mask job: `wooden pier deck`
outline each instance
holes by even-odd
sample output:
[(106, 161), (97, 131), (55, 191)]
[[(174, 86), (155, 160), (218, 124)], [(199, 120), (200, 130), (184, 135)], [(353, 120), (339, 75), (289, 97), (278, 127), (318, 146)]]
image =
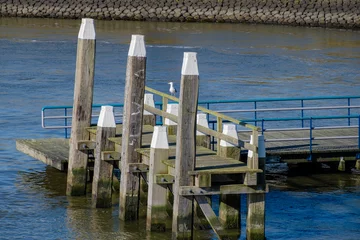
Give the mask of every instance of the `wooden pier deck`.
[[(338, 139), (316, 140), (318, 138), (329, 138), (339, 136), (351, 136), (358, 137), (357, 128), (343, 128), (341, 129), (313, 130), (313, 137), (316, 139), (312, 141), (312, 151), (311, 153), (317, 162), (326, 162), (339, 161), (339, 157), (344, 157), (345, 160), (355, 160), (356, 154), (360, 152), (358, 145), (358, 138), (346, 139)], [(309, 130), (296, 131), (278, 131), (264, 132), (265, 142), (266, 140), (266, 153), (268, 158), (273, 156), (280, 157), (280, 161), (293, 164), (305, 162), (308, 162), (307, 158), (310, 156), (310, 149)], [(239, 132), (239, 139), (249, 139), (251, 132)], [(296, 138), (302, 138), (307, 140), (285, 141), (271, 141), (277, 139), (293, 139)]]
[[(16, 140), (16, 149), (61, 171), (66, 171), (67, 167), (69, 148), (69, 143), (68, 139), (52, 138), (46, 139), (20, 139)], [(265, 132), (266, 145), (266, 153), (268, 157), (274, 156), (280, 157), (280, 161), (292, 164), (308, 162), (307, 158), (310, 154), (309, 145), (309, 140), (272, 142), (271, 139), (300, 138), (306, 138), (310, 135), (307, 129), (302, 131), (287, 131)], [(313, 143), (312, 153), (316, 158), (318, 162), (324, 162), (339, 161), (340, 155), (347, 160), (355, 160), (355, 155), (360, 152), (358, 145), (357, 139), (332, 139), (330, 140), (314, 140)], [(215, 168), (220, 169), (221, 165), (223, 173), (230, 173), (233, 171), (240, 171), (246, 164), (230, 158), (225, 160), (221, 157), (217, 156), (215, 152), (203, 147), (198, 146), (197, 151), (196, 172), (201, 173), (211, 172)], [(314, 137), (328, 137), (340, 135), (357, 136), (356, 130), (347, 128), (348, 129), (316, 130), (313, 133)], [(149, 156), (149, 148), (153, 130), (152, 126), (145, 125), (143, 129), (142, 144), (142, 152), (144, 156)], [(163, 162), (171, 167), (174, 167), (175, 154), (176, 148), (176, 136), (169, 135), (169, 146), (170, 144), (169, 160)], [(113, 140), (116, 144), (118, 149), (121, 144), (121, 139), (122, 125), (117, 125), (116, 136)], [(242, 132), (238, 134), (240, 139), (250, 139), (250, 132)], [(96, 134), (96, 128), (88, 129), (92, 134)], [(246, 155), (246, 151), (241, 154)]]
[[(66, 171), (69, 151), (69, 139), (52, 138), (47, 139), (20, 139), (16, 140), (16, 149), (61, 171)], [(220, 174), (243, 173), (251, 171), (256, 172), (261, 172), (261, 170), (249, 170), (246, 163), (230, 158), (221, 157), (216, 154), (216, 152), (201, 146), (197, 146), (196, 151), (196, 170), (191, 173), (192, 175), (203, 174)], [(142, 137), (142, 148), (137, 150), (143, 155), (143, 163), (148, 165), (148, 159), (150, 156), (150, 146), (153, 130), (153, 126), (148, 125), (144, 125)], [(169, 149), (169, 160), (162, 161), (171, 168), (175, 169), (176, 143), (176, 135), (168, 135)], [(116, 130), (116, 137), (111, 139), (115, 144), (115, 151), (120, 152), (122, 140), (122, 125), (117, 125)], [(96, 134), (96, 126), (88, 129), (90, 133), (90, 138), (94, 138)]]

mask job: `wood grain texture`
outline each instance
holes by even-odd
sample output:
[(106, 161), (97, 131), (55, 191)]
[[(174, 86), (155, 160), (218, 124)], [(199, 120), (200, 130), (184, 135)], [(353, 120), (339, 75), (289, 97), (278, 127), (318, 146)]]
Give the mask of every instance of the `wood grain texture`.
[(98, 127), (96, 136), (96, 140), (95, 159), (93, 180), (92, 187), (92, 206), (96, 208), (106, 208), (112, 206), (112, 191), (113, 169), (113, 162), (107, 162), (102, 160), (102, 151), (113, 151), (115, 147), (113, 142), (109, 141), (108, 138), (115, 136), (115, 132), (116, 128), (110, 127)]
[(121, 145), (122, 149), (121, 164), (120, 199), (119, 217), (123, 220), (134, 220), (138, 218), (139, 194), (139, 179), (138, 174), (129, 173), (128, 168), (128, 163), (140, 163), (141, 155), (135, 151), (142, 146), (142, 122), (144, 107), (144, 99), (146, 64), (146, 57), (135, 57), (129, 56), (127, 64), (125, 93), (124, 106), (123, 121), (122, 140)]
[(77, 52), (74, 96), (74, 100), (72, 118), (72, 123), (70, 144), (67, 183), (67, 195), (75, 196), (76, 195), (84, 195), (86, 192), (86, 184), (87, 156), (87, 152), (79, 151), (77, 149), (77, 143), (81, 140), (89, 140), (89, 132), (85, 129), (90, 126), (91, 120), (93, 96), (94, 76), (95, 54), (95, 40), (78, 39)]
[(173, 223), (172, 231), (174, 239), (190, 239), (192, 232), (192, 200), (179, 195), (179, 186), (191, 186), (194, 184), (193, 177), (189, 176), (188, 172), (194, 170), (195, 166), (196, 150), (196, 121), (198, 97), (199, 77), (196, 75), (182, 75), (181, 82), (178, 123), (176, 147), (175, 175), (174, 192), (173, 219)]

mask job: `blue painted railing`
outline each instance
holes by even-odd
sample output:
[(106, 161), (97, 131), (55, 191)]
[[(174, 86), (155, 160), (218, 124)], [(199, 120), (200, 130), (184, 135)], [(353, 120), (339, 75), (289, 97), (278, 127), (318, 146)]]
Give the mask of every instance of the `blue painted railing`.
[[(314, 139), (311, 132), (316, 128), (332, 128), (342, 126), (358, 128), (357, 135), (359, 149), (360, 147), (360, 130), (358, 126), (360, 125), (360, 96), (326, 96), (324, 97), (292, 98), (269, 98), (242, 100), (227, 100), (199, 101), (199, 105), (203, 106), (209, 109), (223, 113), (245, 122), (252, 123), (261, 127), (262, 134), (266, 131), (285, 129), (302, 130), (306, 129), (310, 130), (308, 138), (311, 152)], [(50, 129), (64, 129), (66, 139), (69, 135), (68, 130), (71, 126), (71, 114), (72, 106), (45, 106), (42, 110), (42, 127)], [(122, 110), (123, 104), (106, 104), (114, 107), (116, 122), (121, 123)], [(93, 104), (93, 124), (96, 124), (97, 112), (100, 110), (101, 104)], [(208, 118), (211, 129), (216, 129), (216, 119), (210, 119)], [(51, 111), (63, 112), (59, 115), (47, 114)], [(57, 125), (46, 125), (49, 120), (57, 122)], [(155, 102), (156, 107), (162, 109), (162, 102)], [(162, 124), (162, 117), (157, 118), (157, 124)], [(354, 136), (337, 136), (344, 139), (345, 137), (354, 138)], [(282, 117), (277, 117), (280, 113)], [(315, 128), (315, 120), (317, 124)], [(237, 129), (241, 131), (245, 129)]]

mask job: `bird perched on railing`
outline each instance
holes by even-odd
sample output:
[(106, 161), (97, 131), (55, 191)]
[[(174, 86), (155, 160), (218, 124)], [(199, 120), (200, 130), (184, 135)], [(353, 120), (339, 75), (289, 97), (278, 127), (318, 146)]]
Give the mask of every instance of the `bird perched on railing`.
[(171, 85), (170, 86), (169, 92), (170, 92), (172, 96), (175, 96), (175, 93), (178, 91), (174, 88), (173, 83), (174, 82), (171, 82), (167, 83)]

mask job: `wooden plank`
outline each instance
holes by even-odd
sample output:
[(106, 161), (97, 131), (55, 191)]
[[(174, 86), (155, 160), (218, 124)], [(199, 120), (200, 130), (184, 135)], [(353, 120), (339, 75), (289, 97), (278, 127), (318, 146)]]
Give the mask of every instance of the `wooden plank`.
[(212, 209), (205, 196), (195, 196), (195, 198), (199, 206), (206, 218), (207, 219), (216, 235), (220, 238), (218, 239), (225, 239), (226, 237), (226, 233), (224, 230), (222, 225)]
[(94, 77), (95, 55), (95, 30), (93, 22), (93, 19), (83, 18), (78, 37), (75, 80), (74, 89), (74, 104), (73, 104), (71, 136), (69, 152), (69, 157), (67, 181), (67, 195), (73, 196), (86, 195), (86, 190), (87, 170), (88, 156), (87, 152), (77, 150), (78, 142), (82, 140), (89, 140), (89, 132), (85, 129), (90, 126), (91, 122), (93, 95)]
[(259, 189), (258, 190), (256, 186), (247, 186), (243, 184), (235, 184), (231, 185), (225, 185), (209, 187), (186, 186), (184, 186), (180, 187), (179, 191), (180, 195), (185, 196), (199, 196), (218, 195), (220, 194), (227, 195), (252, 194), (255, 193), (267, 193), (269, 190), (267, 184), (265, 189)]
[(61, 171), (67, 171), (68, 158), (69, 154), (69, 139), (50, 138), (46, 139), (16, 139), (16, 149), (21, 152), (25, 153), (33, 158), (37, 159), (48, 165), (53, 167)]

